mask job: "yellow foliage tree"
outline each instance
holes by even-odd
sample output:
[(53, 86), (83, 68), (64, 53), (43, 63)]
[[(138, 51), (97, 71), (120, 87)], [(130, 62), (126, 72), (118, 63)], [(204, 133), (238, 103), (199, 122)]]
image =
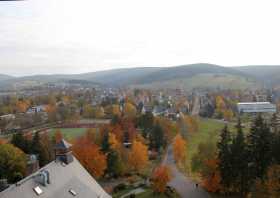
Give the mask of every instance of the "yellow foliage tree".
[(181, 162), (181, 163), (185, 161), (186, 157), (186, 142), (180, 134), (177, 134), (174, 139), (173, 145), (173, 149), (174, 157), (176, 162)]
[(134, 140), (133, 142), (132, 149), (129, 154), (129, 164), (132, 169), (138, 172), (145, 167), (148, 163), (148, 150), (147, 146), (142, 143), (138, 141)]
[(196, 119), (197, 118), (195, 118), (191, 116), (185, 115), (184, 117), (184, 121), (185, 121), (187, 126), (188, 132), (197, 132), (198, 130), (198, 123)]
[(130, 103), (126, 103), (124, 107), (124, 112), (125, 116), (130, 117), (134, 117), (136, 115), (137, 111), (134, 105)]
[(227, 109), (223, 111), (223, 116), (226, 121), (231, 121), (233, 117), (233, 113), (231, 109)]

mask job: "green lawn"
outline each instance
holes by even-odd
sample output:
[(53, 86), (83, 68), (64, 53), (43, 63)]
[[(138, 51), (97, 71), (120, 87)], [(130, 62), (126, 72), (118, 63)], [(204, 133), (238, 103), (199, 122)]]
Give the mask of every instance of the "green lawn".
[(179, 198), (180, 196), (176, 193), (171, 194), (167, 196), (168, 195), (162, 194), (154, 194), (152, 190), (151, 189), (147, 189), (146, 191), (137, 195), (136, 194), (136, 198), (149, 198), (153, 197), (158, 198)]
[(74, 139), (83, 135), (87, 130), (86, 128), (52, 128), (54, 129), (50, 129), (50, 136), (53, 136), (56, 131), (59, 130), (60, 130), (63, 135), (65, 139), (70, 140)]
[[(207, 142), (211, 141), (215, 143), (215, 144), (218, 142), (220, 133), (225, 124), (221, 121), (213, 119), (206, 119), (200, 118), (199, 121), (199, 127), (198, 131), (188, 135), (187, 142), (187, 167), (186, 165), (187, 172), (191, 174), (191, 160), (193, 155), (197, 152), (198, 146), (199, 144), (203, 142)], [(235, 123), (228, 123), (228, 126), (231, 132), (234, 133), (236, 132), (235, 127)], [(249, 130), (248, 125), (244, 130), (245, 133)]]

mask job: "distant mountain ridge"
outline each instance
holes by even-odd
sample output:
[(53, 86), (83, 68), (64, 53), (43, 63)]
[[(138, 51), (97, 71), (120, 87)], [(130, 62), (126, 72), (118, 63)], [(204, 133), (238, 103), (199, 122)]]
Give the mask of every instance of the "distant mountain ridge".
[(200, 87), (212, 88), (216, 87), (227, 88), (251, 88), (264, 85), (274, 86), (280, 84), (280, 66), (253, 66), (231, 67), (225, 67), (217, 65), (204, 63), (197, 63), (199, 64), (194, 64), (169, 67), (140, 67), (134, 68), (114, 69), (110, 70), (78, 74), (70, 74), (66, 75), (62, 74), (46, 75), (39, 75), (19, 77), (14, 77), (6, 75), (0, 75), (0, 87), (12, 87), (16, 83), (32, 83), (33, 82), (38, 84), (64, 82), (88, 82), (102, 84), (107, 86), (128, 87), (165, 88), (174, 88), (179, 85), (183, 88), (190, 89)]

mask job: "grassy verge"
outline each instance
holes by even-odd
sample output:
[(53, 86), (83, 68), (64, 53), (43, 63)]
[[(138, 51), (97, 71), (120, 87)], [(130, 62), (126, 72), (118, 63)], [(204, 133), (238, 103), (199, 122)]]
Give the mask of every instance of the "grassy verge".
[[(162, 193), (163, 194), (154, 193), (152, 189), (150, 188), (144, 188), (145, 191), (141, 193), (135, 195), (135, 198), (149, 198), (153, 197), (158, 198), (179, 198), (180, 196), (175, 192), (171, 193), (170, 191), (168, 194)], [(126, 189), (117, 193), (113, 194), (113, 198), (119, 198), (133, 190), (133, 188), (130, 188)]]

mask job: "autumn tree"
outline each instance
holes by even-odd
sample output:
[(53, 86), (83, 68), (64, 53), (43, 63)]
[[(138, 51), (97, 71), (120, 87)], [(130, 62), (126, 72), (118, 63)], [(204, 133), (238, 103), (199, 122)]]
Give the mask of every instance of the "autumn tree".
[(111, 133), (109, 133), (109, 139), (108, 139), (110, 147), (108, 152), (107, 153), (107, 165), (106, 173), (111, 176), (119, 176), (123, 171), (124, 166), (121, 157), (121, 145), (119, 141), (117, 139), (115, 134)]
[(145, 168), (148, 162), (148, 149), (146, 145), (142, 144), (142, 143), (137, 141), (133, 141), (132, 148), (129, 154), (129, 164), (132, 169), (138, 172)]
[(109, 141), (108, 139), (110, 146), (110, 148), (117, 151), (120, 149), (121, 145), (119, 141), (117, 139), (115, 134), (111, 133), (109, 133)]
[[(207, 172), (208, 168), (207, 164), (205, 162), (215, 159), (216, 159), (216, 148), (215, 144), (211, 141), (206, 141), (208, 142), (201, 142), (198, 146), (197, 152), (193, 155), (191, 161), (191, 165), (192, 171), (197, 172), (199, 172), (203, 174), (205, 172)], [(207, 175), (206, 173), (205, 175)]]
[(123, 113), (124, 111), (124, 115), (127, 117), (131, 117), (129, 118), (135, 117), (137, 112), (136, 107), (132, 104), (128, 102), (126, 104), (125, 102)]
[(227, 109), (223, 111), (223, 116), (226, 121), (231, 121), (234, 115), (231, 109)]
[(183, 117), (185, 124), (186, 122), (188, 132), (197, 132), (198, 130), (198, 124), (197, 119), (191, 116), (185, 115), (184, 114), (184, 119)]
[(55, 131), (54, 138), (54, 142), (56, 143), (60, 142), (63, 138), (63, 136), (60, 130), (59, 129)]
[(206, 160), (205, 163), (206, 168), (203, 173), (202, 176), (203, 177), (202, 182), (203, 188), (204, 186), (207, 190), (207, 191), (215, 193), (219, 192), (222, 189), (221, 184), (221, 177), (220, 173), (218, 169), (218, 160), (216, 159), (209, 159), (211, 160)]
[(46, 111), (48, 115), (48, 119), (51, 123), (52, 122), (56, 121), (57, 117), (56, 112), (57, 114), (56, 109), (57, 111), (55, 104), (48, 104), (47, 106), (46, 104), (45, 111)]
[(174, 139), (173, 145), (173, 149), (175, 161), (180, 163), (184, 163), (186, 159), (186, 142), (180, 134), (177, 134)]
[(46, 164), (50, 162), (54, 159), (54, 146), (53, 142), (49, 136), (49, 133), (47, 132), (43, 132), (41, 135), (40, 142), (42, 151), (40, 152), (44, 153)]
[(171, 179), (171, 173), (169, 167), (162, 165), (158, 167), (153, 171), (153, 172), (151, 180), (152, 182), (152, 187), (155, 192), (160, 193), (164, 193), (166, 189), (167, 184)]
[(107, 165), (106, 156), (102, 153), (100, 149), (97, 145), (93, 143), (84, 136), (79, 138), (75, 141), (73, 148), (73, 152), (74, 154), (81, 163), (89, 172), (91, 174), (95, 177), (99, 178), (103, 175), (107, 167)]
[(26, 168), (26, 157), (24, 153), (19, 149), (11, 144), (0, 144), (0, 177), (8, 180), (8, 182), (13, 183), (17, 182), (18, 181), (24, 177)]
[(268, 196), (272, 198), (276, 198), (280, 197), (280, 190), (279, 192), (280, 186), (280, 182), (279, 178), (280, 174), (280, 165), (273, 165), (269, 167), (267, 172), (266, 179), (264, 183), (265, 186), (267, 190)]
[(21, 99), (23, 100), (18, 100), (16, 103), (16, 105), (18, 112), (22, 112), (20, 113), (26, 112), (30, 105), (30, 101), (26, 100), (25, 100)]
[(121, 116), (120, 107), (119, 105), (113, 104), (114, 105), (110, 105), (106, 107), (106, 111), (109, 115), (114, 116)]

